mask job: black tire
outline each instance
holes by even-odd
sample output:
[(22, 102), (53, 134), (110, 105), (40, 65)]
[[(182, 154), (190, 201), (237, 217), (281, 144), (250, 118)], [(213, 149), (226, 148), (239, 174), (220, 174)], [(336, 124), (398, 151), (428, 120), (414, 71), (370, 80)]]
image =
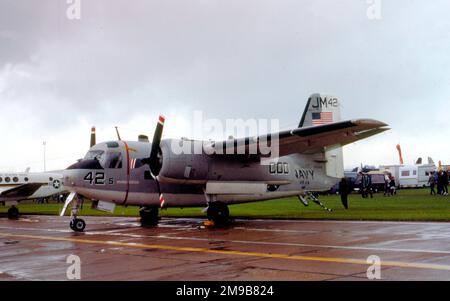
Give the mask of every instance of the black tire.
[(159, 211), (158, 207), (141, 207), (139, 213), (140, 213), (141, 221), (141, 226), (155, 226), (158, 224), (159, 218), (158, 213), (159, 215)]
[(78, 232), (83, 232), (86, 226), (85, 220), (76, 218), (76, 219), (71, 220), (70, 225), (70, 227), (73, 231)]
[(210, 204), (207, 211), (207, 217), (208, 219), (214, 221), (215, 226), (222, 226), (226, 225), (229, 221), (229, 209), (227, 205), (223, 203), (219, 202), (215, 202)]
[(18, 219), (19, 215), (19, 211), (17, 207), (14, 206), (8, 209), (8, 218), (11, 219)]

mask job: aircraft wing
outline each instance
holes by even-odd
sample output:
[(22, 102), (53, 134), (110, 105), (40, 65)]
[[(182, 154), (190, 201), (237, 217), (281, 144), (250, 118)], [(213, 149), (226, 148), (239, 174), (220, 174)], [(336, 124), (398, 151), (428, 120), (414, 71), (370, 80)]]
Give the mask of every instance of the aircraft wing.
[(9, 189), (1, 191), (0, 194), (0, 201), (17, 201), (26, 199), (35, 193), (41, 186), (46, 185), (45, 183), (26, 183), (28, 184), (19, 185)]
[[(278, 141), (273, 139), (270, 135), (262, 136), (256, 138), (248, 138), (236, 139), (220, 142), (215, 142), (205, 146), (205, 150), (211, 153), (214, 149), (214, 155), (221, 154), (253, 154), (251, 150), (258, 150), (258, 154), (262, 156), (264, 153), (260, 152), (260, 144), (267, 145), (278, 142), (279, 146), (279, 155), (280, 157), (295, 153), (306, 154), (313, 154), (321, 151), (326, 147), (341, 146), (349, 144), (357, 141), (383, 132), (389, 129), (385, 123), (371, 119), (357, 119), (316, 126), (298, 128), (288, 131), (283, 131), (278, 133)], [(268, 144), (264, 141), (271, 141)]]

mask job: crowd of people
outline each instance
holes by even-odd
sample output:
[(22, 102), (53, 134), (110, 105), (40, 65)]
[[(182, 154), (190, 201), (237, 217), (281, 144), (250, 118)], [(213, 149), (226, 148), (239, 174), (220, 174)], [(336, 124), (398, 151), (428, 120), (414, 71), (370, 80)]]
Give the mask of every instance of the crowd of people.
[[(449, 175), (449, 171), (441, 170), (435, 172), (431, 172), (429, 178), (428, 183), (430, 186), (430, 194), (433, 195), (448, 195)], [(437, 186), (437, 192), (435, 189)]]

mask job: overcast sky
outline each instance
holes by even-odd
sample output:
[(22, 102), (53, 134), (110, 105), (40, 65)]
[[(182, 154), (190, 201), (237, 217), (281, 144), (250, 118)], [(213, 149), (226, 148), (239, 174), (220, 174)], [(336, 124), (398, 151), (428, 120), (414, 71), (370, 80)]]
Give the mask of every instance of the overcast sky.
[(35, 171), (43, 170), (43, 141), (47, 141), (47, 169), (61, 169), (83, 156), (88, 149), (90, 126), (97, 125), (99, 141), (115, 139), (114, 125), (120, 126), (123, 138), (135, 140), (140, 132), (152, 135), (158, 113), (167, 115), (165, 137), (192, 136), (193, 111), (201, 110), (206, 118), (278, 118), (283, 129), (297, 126), (309, 95), (316, 92), (335, 95), (342, 101), (342, 119), (373, 118), (389, 123), (392, 131), (345, 147), (345, 165), (398, 163), (395, 144), (401, 143), (406, 163), (412, 163), (418, 156), (434, 158), (450, 164), (450, 54), (450, 1), (381, 0), (380, 19), (369, 18), (374, 7), (365, 0), (303, 0), (291, 1), (235, 0), (171, 1), (81, 0), (81, 19), (70, 20), (67, 16), (67, 0), (0, 0), (0, 134), (1, 140), (0, 171), (9, 170), (21, 171), (28, 167)]

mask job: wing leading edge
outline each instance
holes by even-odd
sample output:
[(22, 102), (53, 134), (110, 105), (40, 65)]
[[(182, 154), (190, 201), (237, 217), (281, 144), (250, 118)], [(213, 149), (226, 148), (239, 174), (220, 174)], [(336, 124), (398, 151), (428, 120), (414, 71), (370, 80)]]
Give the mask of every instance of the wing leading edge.
[(214, 155), (224, 155), (253, 154), (250, 150), (256, 150), (257, 154), (263, 157), (265, 156), (260, 151), (261, 147), (261, 143), (271, 146), (278, 142), (279, 157), (297, 153), (304, 154), (313, 154), (323, 151), (325, 147), (339, 146), (343, 146), (372, 136), (388, 130), (387, 124), (373, 119), (358, 119), (338, 122), (322, 125), (298, 128), (288, 131), (283, 131), (254, 138), (248, 138), (236, 139), (219, 142), (213, 142), (204, 146), (205, 151), (209, 154)]

